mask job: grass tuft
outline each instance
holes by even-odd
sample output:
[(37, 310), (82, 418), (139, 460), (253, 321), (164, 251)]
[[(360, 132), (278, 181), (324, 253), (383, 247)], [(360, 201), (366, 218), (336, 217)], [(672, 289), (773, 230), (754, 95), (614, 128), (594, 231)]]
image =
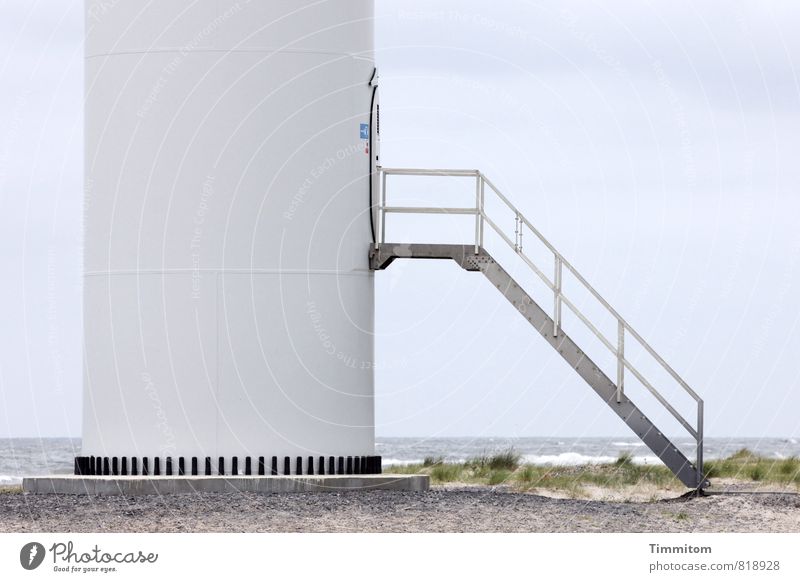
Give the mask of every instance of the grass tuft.
[(466, 465), (480, 472), (501, 470), (514, 471), (520, 466), (521, 462), (522, 456), (512, 449), (492, 455), (482, 455), (469, 459), (466, 463)]
[(534, 466), (530, 465), (524, 465), (516, 474), (516, 480), (523, 484), (529, 484), (534, 482), (539, 477), (539, 473)]
[(436, 457), (428, 456), (424, 458), (422, 466), (425, 467), (429, 467), (442, 464), (444, 461), (444, 457)]
[(754, 481), (762, 481), (766, 474), (765, 470), (761, 464), (758, 464), (751, 468), (749, 473), (750, 477)]
[(493, 470), (490, 474), (488, 480), (488, 485), (497, 485), (505, 483), (509, 480), (511, 473), (509, 470), (503, 469), (499, 469), (497, 470)]
[(433, 467), (430, 473), (430, 475), (433, 481), (442, 483), (458, 481), (463, 471), (462, 465), (458, 464), (438, 464)]
[(633, 466), (633, 455), (629, 452), (622, 452), (619, 456), (615, 462), (615, 465), (619, 467), (628, 467)]
[(794, 456), (784, 460), (780, 463), (779, 470), (780, 474), (790, 477), (800, 473), (800, 459)]
[(715, 478), (720, 476), (721, 471), (719, 466), (716, 461), (707, 461), (704, 465), (705, 474), (707, 478)]

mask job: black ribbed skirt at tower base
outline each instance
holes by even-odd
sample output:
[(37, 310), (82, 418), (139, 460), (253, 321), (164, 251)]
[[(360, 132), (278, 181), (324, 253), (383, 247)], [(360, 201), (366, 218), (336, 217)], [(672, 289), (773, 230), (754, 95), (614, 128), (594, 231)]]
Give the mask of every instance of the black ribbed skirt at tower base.
[(382, 456), (340, 456), (276, 457), (204, 457), (121, 457), (79, 456), (74, 458), (74, 474), (86, 476), (187, 476), (201, 476), (224, 475), (231, 476), (322, 475), (349, 475), (382, 474)]

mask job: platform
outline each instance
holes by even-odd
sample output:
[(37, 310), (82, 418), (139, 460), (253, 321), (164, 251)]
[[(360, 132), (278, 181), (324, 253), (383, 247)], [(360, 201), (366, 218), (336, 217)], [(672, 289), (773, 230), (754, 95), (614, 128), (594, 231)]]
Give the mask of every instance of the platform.
[(359, 490), (385, 490), (423, 492), (429, 490), (430, 478), (426, 475), (402, 475), (381, 474), (369, 475), (294, 476), (290, 475), (270, 476), (118, 476), (83, 476), (63, 475), (23, 478), (23, 492), (34, 494), (111, 495), (155, 495), (240, 492), (273, 493), (335, 492)]

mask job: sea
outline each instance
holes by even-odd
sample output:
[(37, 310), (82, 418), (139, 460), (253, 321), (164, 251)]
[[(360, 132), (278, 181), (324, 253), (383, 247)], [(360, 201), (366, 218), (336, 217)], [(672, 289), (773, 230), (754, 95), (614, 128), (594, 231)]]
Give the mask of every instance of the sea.
[[(521, 455), (524, 462), (545, 465), (583, 465), (613, 462), (623, 453), (631, 454), (634, 462), (642, 464), (660, 464), (659, 460), (638, 439), (627, 437), (578, 438), (529, 437), (499, 437), (421, 438), (378, 437), (376, 441), (376, 454), (382, 455), (384, 467), (421, 463), (426, 457), (455, 462), (511, 450)], [(81, 439), (61, 438), (17, 438), (13, 439), (0, 439), (0, 486), (20, 484), (23, 476), (58, 474), (70, 474), (73, 469), (73, 457), (80, 453)], [(758, 455), (778, 460), (800, 455), (800, 438), (714, 438), (708, 437), (705, 443), (705, 459), (724, 458), (745, 447)], [(672, 440), (692, 459), (694, 454), (694, 443), (686, 439)]]

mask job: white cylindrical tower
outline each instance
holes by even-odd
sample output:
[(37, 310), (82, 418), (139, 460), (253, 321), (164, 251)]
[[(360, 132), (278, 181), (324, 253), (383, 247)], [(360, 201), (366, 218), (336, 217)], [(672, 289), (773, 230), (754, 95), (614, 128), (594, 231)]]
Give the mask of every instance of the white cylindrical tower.
[(87, 2), (86, 79), (86, 151), (84, 321), (85, 354), (83, 452), (75, 467), (86, 473), (204, 473), (287, 472), (331, 471), (379, 472), (379, 460), (374, 455), (373, 356), (373, 277), (367, 261), (372, 236), (370, 175), (377, 151), (372, 0), (172, 0), (168, 2)]

